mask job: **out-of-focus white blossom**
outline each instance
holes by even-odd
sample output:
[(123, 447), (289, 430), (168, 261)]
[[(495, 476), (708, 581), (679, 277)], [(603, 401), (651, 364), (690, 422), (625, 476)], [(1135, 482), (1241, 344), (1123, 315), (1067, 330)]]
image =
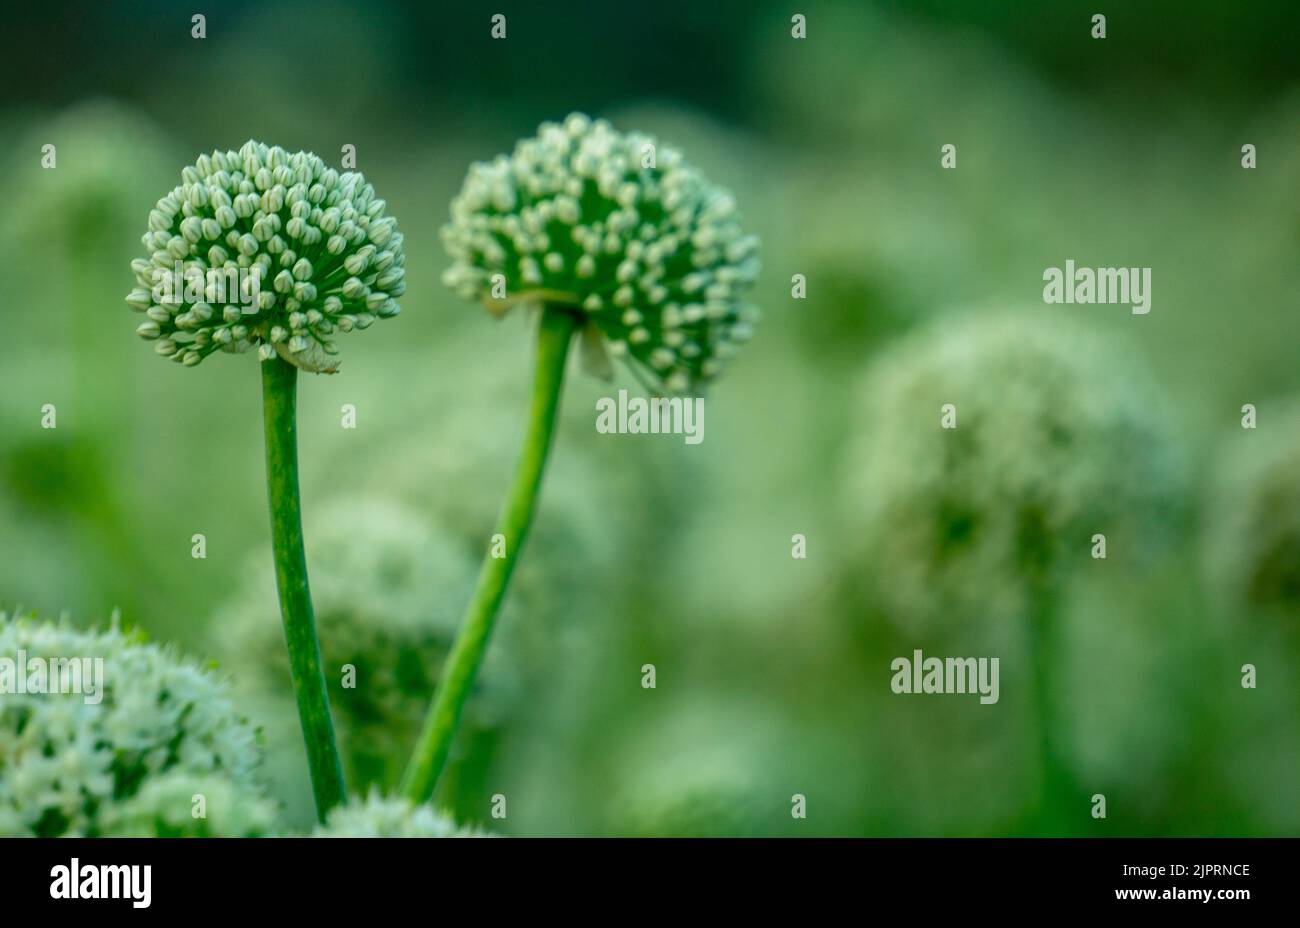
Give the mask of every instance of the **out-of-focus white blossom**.
[(459, 826), (447, 815), (426, 804), (417, 806), (403, 798), (387, 798), (373, 791), (364, 800), (354, 800), (331, 811), (325, 824), (316, 828), (313, 837), (396, 838), (466, 838), (491, 837), (488, 833), (475, 828)]
[(906, 626), (941, 616), (1020, 615), (1072, 565), (1089, 563), (1095, 534), (1107, 535), (1110, 556), (1133, 564), (1168, 539), (1183, 476), (1161, 405), (1138, 365), (1110, 350), (1096, 336), (1072, 326), (1020, 316), (993, 316), (942, 319), (908, 336), (873, 365), (856, 405), (846, 478), (846, 507), (864, 543), (866, 558), (858, 560), (875, 602)]
[[(116, 622), (105, 631), (89, 631), (0, 613), (0, 657), (16, 661), (21, 653), (28, 659), (102, 659), (103, 676), (98, 693), (76, 692), (7, 692), (0, 696), (0, 835), (45, 836), (262, 834), (269, 830), (274, 811), (265, 798), (255, 775), (261, 758), (253, 728), (231, 708), (225, 685), (208, 672), (163, 648), (121, 631)], [(194, 796), (205, 796), (207, 819), (194, 819)]]

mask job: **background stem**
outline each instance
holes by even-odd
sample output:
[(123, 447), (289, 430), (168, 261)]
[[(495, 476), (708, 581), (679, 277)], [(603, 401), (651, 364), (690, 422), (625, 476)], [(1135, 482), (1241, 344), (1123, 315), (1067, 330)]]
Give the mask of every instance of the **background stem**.
[(336, 742), (310, 596), (301, 522), (296, 435), (296, 368), (278, 356), (262, 363), (267, 478), (276, 580), (293, 685), (305, 743), (318, 818), (323, 822), (329, 810), (347, 799), (342, 769)]
[(1039, 735), (1040, 790), (1037, 827), (1041, 834), (1058, 836), (1079, 830), (1067, 824), (1087, 814), (1087, 808), (1077, 790), (1069, 764), (1063, 714), (1057, 695), (1060, 691), (1059, 681), (1054, 678), (1063, 670), (1059, 664), (1060, 611), (1049, 589), (1035, 589), (1030, 616), (1030, 658), (1033, 663), (1033, 686)]
[(426, 802), (432, 795), (450, 751), (460, 716), (485, 652), (501, 602), (530, 527), (550, 447), (563, 383), (566, 357), (577, 322), (576, 314), (562, 307), (547, 306), (539, 319), (535, 374), (527, 431), (513, 483), (494, 532), (505, 537), (505, 557), (495, 558), (490, 553), (484, 558), (477, 584), (454, 643), (442, 669), (440, 682), (402, 785), (402, 792), (415, 802)]

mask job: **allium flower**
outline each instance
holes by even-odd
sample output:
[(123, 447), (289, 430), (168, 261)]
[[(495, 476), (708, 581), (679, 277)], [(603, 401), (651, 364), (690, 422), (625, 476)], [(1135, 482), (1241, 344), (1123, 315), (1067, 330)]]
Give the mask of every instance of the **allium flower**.
[(862, 560), (872, 598), (890, 618), (912, 631), (948, 622), (980, 621), (1019, 631), (1026, 640), (1032, 699), (1039, 734), (1040, 790), (1036, 812), (1042, 832), (1055, 835), (1072, 828), (1067, 811), (1085, 795), (1073, 777), (1068, 727), (1055, 680), (1064, 582), (1071, 568), (1089, 563), (1096, 534), (1106, 535), (1109, 557), (1118, 549), (1129, 564), (1169, 536), (1180, 474), (1155, 398), (1135, 366), (1110, 356), (1093, 338), (1068, 326), (1025, 317), (942, 319), (904, 340), (870, 372), (861, 404), (863, 427), (852, 445), (850, 502), (867, 550)]
[[(462, 607), (472, 591), (477, 560), (467, 545), (413, 514), (410, 509), (383, 497), (346, 497), (334, 502), (321, 512), (320, 530), (313, 534), (307, 550), (317, 568), (313, 596), (325, 674), (330, 684), (343, 757), (353, 785), (393, 785), (433, 690), (438, 670), (450, 648)], [(274, 578), (260, 556), (243, 572), (244, 583), (216, 617), (222, 647), (239, 684), (264, 693), (283, 693), (289, 670), (273, 594)], [(480, 694), (471, 706), (474, 728), (494, 727), (509, 710), (513, 684), (509, 651), (497, 651), (488, 659)], [(353, 667), (355, 686), (341, 687), (339, 683), (346, 665)]]
[(519, 141), (512, 155), (473, 165), (459, 195), (453, 201), (443, 237), (454, 263), (444, 276), (445, 283), (467, 299), (481, 300), (491, 312), (502, 313), (515, 304), (559, 304), (581, 313), (586, 344), (626, 358), (668, 392), (694, 392), (717, 375), (751, 333), (756, 311), (741, 301), (759, 272), (758, 239), (741, 231), (733, 198), (684, 162), (680, 152), (640, 133), (618, 133), (606, 122), (573, 113), (562, 124), (544, 123), (535, 137)]
[(398, 314), (396, 298), (405, 292), (402, 238), (371, 185), (359, 173), (335, 171), (314, 154), (289, 152), (249, 140), (240, 151), (213, 151), (181, 171), (182, 183), (158, 201), (142, 241), (150, 256), (132, 262), (139, 286), (127, 296), (128, 305), (147, 316), (136, 331), (162, 355), (192, 367), (217, 350), (238, 353), (257, 345), (261, 366), (267, 482), (273, 551), (283, 626), (319, 820), (347, 795), (321, 664), (303, 546), (296, 435), (297, 369), (320, 373), (338, 370), (334, 334), (367, 327), (376, 319)]
[(467, 299), (481, 299), (495, 313), (520, 302), (538, 309), (536, 364), (524, 448), (494, 534), (504, 541), (498, 555), (487, 555), (403, 783), (403, 793), (417, 803), (429, 798), (446, 761), (460, 716), (528, 533), (550, 450), (570, 345), (579, 329), (590, 357), (607, 364), (607, 353), (630, 357), (634, 374), (647, 369), (664, 392), (696, 391), (721, 372), (722, 363), (749, 334), (749, 313), (741, 308), (740, 296), (758, 274), (757, 239), (740, 234), (734, 200), (684, 164), (675, 148), (657, 149), (648, 135), (618, 135), (608, 124), (574, 113), (561, 125), (544, 122), (536, 138), (521, 140), (512, 156), (473, 166), (451, 208), (451, 222), (442, 231), (453, 260), (445, 281)]
[(1254, 431), (1237, 431), (1219, 461), (1206, 536), (1209, 571), (1230, 603), (1293, 618), (1300, 616), (1300, 402), (1269, 413)]
[(536, 138), (520, 141), (512, 155), (472, 167), (443, 235), (454, 262), (445, 281), (466, 297), (481, 299), (493, 311), (521, 302), (539, 309), (533, 388), (528, 427), (515, 476), (494, 533), (502, 539), (500, 554), (487, 556), (403, 784), (403, 793), (416, 802), (428, 800), (449, 754), (456, 727), (531, 525), (552, 441), (570, 344), (580, 329), (590, 357), (607, 362), (606, 352), (631, 358), (633, 371), (648, 370), (664, 392), (696, 392), (717, 375), (737, 343), (748, 337), (752, 313), (741, 308), (740, 297), (758, 274), (757, 239), (740, 234), (733, 199), (685, 165), (674, 149), (657, 150), (649, 136), (615, 133), (608, 124), (574, 113), (562, 125), (544, 124)]
[[(242, 833), (262, 827), (269, 813), (255, 776), (260, 757), (253, 729), (232, 710), (224, 685), (210, 674), (164, 649), (122, 632), (115, 622), (107, 631), (85, 631), (0, 613), (0, 656), (16, 660), (20, 651), (30, 659), (102, 658), (103, 676), (98, 702), (87, 702), (87, 693), (10, 693), (0, 698), (0, 834), (50, 837), (68, 835)], [(208, 822), (192, 820), (192, 796), (206, 796)]]
[(332, 372), (338, 369), (336, 334), (362, 328), (399, 312), (397, 299), (405, 292), (403, 238), (385, 212), (386, 204), (359, 172), (337, 172), (315, 155), (249, 141), (238, 151), (205, 153), (181, 173), (181, 184), (159, 200), (149, 216), (149, 228), (142, 240), (148, 256), (131, 262), (139, 285), (127, 297), (128, 306), (146, 316), (136, 333), (155, 344), (156, 353), (192, 367), (216, 351), (241, 352), (256, 346), (262, 361), (278, 355), (304, 371)]
[[(1023, 615), (1061, 576), (1067, 562), (1086, 563), (1093, 534), (1100, 533), (1135, 557), (1167, 535), (1180, 475), (1154, 394), (1133, 365), (1112, 357), (1085, 332), (1023, 318), (995, 317), (941, 320), (905, 339), (871, 369), (859, 406), (861, 429), (850, 444), (849, 500), (856, 530), (864, 533), (873, 594), (897, 620), (910, 624), (942, 615)], [(955, 406), (956, 428), (940, 428), (944, 404)]]
[(317, 827), (312, 836), (330, 838), (473, 838), (490, 837), (490, 833), (471, 827), (459, 826), (448, 816), (427, 805), (415, 805), (402, 798), (387, 798), (373, 791), (364, 801), (338, 807), (331, 812), (325, 825)]

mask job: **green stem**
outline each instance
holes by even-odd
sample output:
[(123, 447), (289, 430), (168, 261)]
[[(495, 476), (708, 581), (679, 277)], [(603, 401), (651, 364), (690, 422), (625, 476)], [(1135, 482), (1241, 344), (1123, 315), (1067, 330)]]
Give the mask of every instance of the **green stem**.
[(1037, 826), (1042, 834), (1059, 836), (1065, 831), (1074, 830), (1063, 823), (1076, 821), (1075, 815), (1085, 815), (1084, 806), (1074, 807), (1078, 799), (1065, 746), (1064, 716), (1057, 697), (1060, 690), (1055, 676), (1061, 669), (1056, 659), (1059, 652), (1059, 611), (1048, 588), (1033, 591), (1033, 605), (1030, 612), (1030, 658), (1033, 663), (1033, 682), (1039, 740), (1038, 749), (1041, 779)]
[(275, 572), (291, 675), (305, 742), (317, 813), (322, 823), (330, 809), (347, 800), (340, 758), (336, 743), (309, 588), (301, 522), (296, 433), (296, 398), (297, 368), (277, 356), (260, 364), (262, 369), (267, 475)]
[(414, 802), (425, 802), (431, 797), (448, 756), (460, 717), (487, 646), (503, 597), (529, 531), (552, 440), (569, 346), (577, 325), (577, 315), (564, 307), (546, 306), (539, 321), (535, 375), (527, 432), (513, 481), (495, 531), (506, 539), (504, 557), (485, 557), (475, 589), (453, 646), (442, 669), (441, 679), (402, 784), (402, 792)]

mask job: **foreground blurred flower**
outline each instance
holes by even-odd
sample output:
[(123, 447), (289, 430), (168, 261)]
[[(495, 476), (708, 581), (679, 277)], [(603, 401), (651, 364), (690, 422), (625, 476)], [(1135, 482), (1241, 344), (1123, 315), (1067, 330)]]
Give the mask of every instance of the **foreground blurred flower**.
[[(122, 632), (115, 622), (107, 631), (87, 631), (0, 613), (0, 655), (44, 660), (85, 658), (103, 660), (98, 702), (86, 700), (88, 693), (7, 693), (0, 701), (0, 834), (50, 837), (63, 835), (252, 836), (270, 832), (274, 810), (255, 781), (259, 753), (253, 729), (233, 711), (224, 686), (210, 674), (164, 649)], [(194, 818), (196, 797), (202, 797), (203, 818)]]
[[(262, 795), (240, 787), (226, 777), (171, 771), (145, 780), (136, 794), (106, 807), (101, 816), (104, 835), (129, 837), (262, 837), (275, 834), (278, 827), (276, 804)], [(201, 797), (203, 817), (195, 818), (196, 800)]]
[[(418, 730), (423, 711), (433, 693), (437, 671), (449, 651), (459, 615), (472, 589), (476, 563), (467, 544), (412, 514), (411, 509), (382, 497), (349, 497), (332, 502), (321, 513), (320, 528), (307, 544), (316, 572), (313, 595), (325, 673), (330, 680), (340, 679), (349, 667), (353, 685), (339, 688), (331, 706), (337, 718), (342, 755), (352, 787), (394, 786), (404, 754)], [(260, 558), (243, 572), (241, 587), (215, 617), (222, 648), (240, 685), (269, 694), (282, 694), (288, 669), (274, 608), (267, 596), (275, 581)], [(495, 651), (484, 672), (485, 682), (472, 705), (475, 731), (494, 728), (508, 710), (512, 680), (503, 652)]]
[(248, 141), (239, 151), (213, 151), (182, 171), (182, 183), (158, 201), (142, 241), (150, 256), (132, 262), (139, 286), (127, 296), (128, 305), (147, 317), (136, 330), (159, 354), (193, 367), (217, 350), (238, 353), (256, 345), (262, 365), (267, 474), (275, 564), (285, 634), (319, 817), (346, 797), (314, 625), (302, 538), (296, 438), (296, 371), (331, 372), (337, 370), (335, 334), (369, 326), (377, 318), (396, 315), (405, 288), (402, 237), (369, 183), (357, 172), (338, 173), (314, 155)]
[(529, 425), (516, 474), (495, 533), (502, 541), (487, 557), (404, 783), (404, 793), (417, 802), (429, 799), (448, 754), (461, 709), (487, 645), (502, 600), (530, 526), (551, 443), (570, 341), (581, 330), (589, 359), (604, 367), (607, 353), (628, 358), (636, 374), (648, 372), (665, 392), (696, 392), (721, 372), (722, 364), (749, 334), (751, 313), (739, 301), (758, 273), (757, 239), (740, 234), (732, 198), (685, 164), (676, 149), (658, 148), (648, 136), (617, 133), (606, 123), (573, 113), (562, 124), (543, 123), (536, 138), (521, 140), (511, 156), (472, 166), (443, 235), (454, 262), (444, 280), (459, 293), (499, 313), (519, 302), (539, 310), (536, 366)]
[(399, 313), (396, 298), (405, 293), (403, 241), (393, 219), (384, 215), (386, 204), (358, 172), (336, 172), (315, 155), (249, 141), (238, 151), (213, 151), (182, 171), (182, 183), (157, 202), (142, 240), (148, 255), (131, 263), (139, 285), (126, 297), (129, 307), (146, 315), (136, 334), (155, 343), (156, 353), (192, 367), (216, 351), (239, 353), (256, 346), (262, 361), (278, 356), (299, 368), (315, 373), (338, 370), (336, 336)]
[(1300, 617), (1300, 403), (1269, 412), (1255, 429), (1237, 431), (1220, 456), (1205, 538), (1208, 572), (1231, 604), (1294, 620)]
[(1052, 679), (1059, 613), (1068, 573), (1089, 562), (1099, 533), (1131, 563), (1171, 537), (1181, 473), (1155, 395), (1135, 365), (1113, 356), (1085, 332), (1032, 319), (999, 316), (941, 320), (904, 340), (871, 370), (861, 399), (862, 427), (850, 443), (849, 500), (870, 569), (869, 596), (908, 631), (931, 630), (943, 622), (993, 621), (1009, 616), (1025, 619), (1034, 669), (1045, 774), (1044, 809), (1075, 801), (1062, 747), (1065, 736)]
[(363, 802), (356, 802), (337, 808), (331, 812), (325, 824), (315, 830), (313, 837), (338, 838), (472, 838), (491, 837), (488, 833), (472, 827), (459, 826), (448, 816), (427, 805), (415, 805), (403, 798), (387, 798), (373, 791)]

